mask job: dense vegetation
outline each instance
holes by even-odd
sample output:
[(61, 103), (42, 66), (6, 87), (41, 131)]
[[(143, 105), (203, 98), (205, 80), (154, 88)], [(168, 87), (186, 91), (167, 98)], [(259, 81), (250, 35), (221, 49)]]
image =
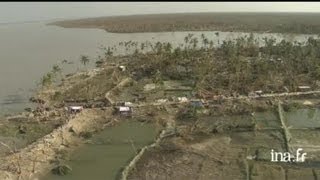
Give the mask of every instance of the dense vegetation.
[[(169, 43), (159, 43), (154, 44), (148, 43), (138, 45), (132, 42), (135, 53), (128, 60), (128, 69), (135, 79), (149, 78), (153, 78), (154, 82), (158, 83), (164, 80), (188, 80), (194, 82), (196, 91), (207, 91), (216, 94), (242, 94), (247, 95), (250, 91), (261, 90), (265, 92), (276, 92), (297, 91), (298, 86), (303, 85), (307, 85), (315, 88), (319, 87), (320, 69), (320, 40), (309, 38), (306, 43), (291, 42), (283, 41), (276, 43), (275, 39), (264, 39), (265, 46), (259, 47), (257, 41), (253, 36), (239, 38), (234, 41), (225, 41), (218, 47), (214, 47), (212, 41), (208, 40), (203, 34), (199, 40), (190, 33), (185, 39), (184, 46), (174, 47)], [(153, 49), (149, 52), (142, 52), (146, 48)], [(130, 46), (130, 43), (123, 43), (123, 46)]]
[(129, 33), (134, 32), (151, 32), (174, 31), (205, 31), (209, 30), (222, 31), (233, 31), (256, 32), (294, 33), (316, 34), (320, 33), (320, 24), (318, 20), (320, 16), (318, 13), (182, 13), (180, 14), (164, 14), (142, 15), (128, 16), (106, 17), (93, 18), (56, 22), (51, 24), (66, 27), (78, 27), (99, 28), (104, 29), (109, 32)]
[[(154, 44), (148, 42), (139, 44), (131, 41), (119, 43), (119, 47), (134, 53), (126, 56), (116, 56), (112, 54), (116, 49), (115, 47), (103, 48), (104, 56), (99, 56), (97, 66), (103, 66), (104, 63), (109, 63), (122, 64), (127, 66), (128, 75), (132, 76), (135, 80), (152, 79), (154, 83), (162, 83), (166, 80), (175, 80), (183, 82), (188, 82), (193, 85), (195, 92), (213, 95), (247, 95), (253, 91), (261, 90), (265, 93), (279, 92), (298, 91), (298, 86), (304, 85), (311, 86), (314, 90), (320, 86), (320, 40), (311, 38), (305, 43), (283, 41), (277, 42), (273, 39), (264, 39), (264, 46), (259, 46), (257, 41), (252, 34), (248, 37), (241, 37), (233, 41), (223, 41), (219, 47), (214, 47), (213, 42), (203, 35), (200, 39), (191, 34), (184, 38), (185, 43), (177, 47), (173, 47), (172, 43), (163, 43), (159, 42)], [(42, 85), (52, 84), (61, 70), (60, 67), (54, 66), (51, 72), (45, 75), (42, 80)], [(82, 56), (79, 60), (85, 65), (89, 62), (89, 58)], [(105, 83), (94, 82), (100, 85)]]

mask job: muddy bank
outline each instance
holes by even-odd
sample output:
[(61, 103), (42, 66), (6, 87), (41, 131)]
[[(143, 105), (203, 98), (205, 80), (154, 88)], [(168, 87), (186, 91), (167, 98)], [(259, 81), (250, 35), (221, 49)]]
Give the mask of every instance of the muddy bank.
[(34, 142), (45, 135), (51, 133), (55, 129), (63, 125), (68, 118), (68, 114), (64, 110), (60, 109), (48, 109), (38, 107), (33, 110), (29, 109), (25, 112), (14, 115), (1, 118), (0, 135), (0, 141), (3, 143), (0, 147), (0, 152), (1, 156), (4, 156), (25, 147), (30, 144)]
[[(111, 121), (111, 120), (107, 118), (111, 113), (111, 110), (86, 110), (81, 113), (70, 119), (67, 123), (60, 127), (56, 129), (51, 133), (41, 138), (27, 147), (14, 154), (4, 157), (3, 160), (4, 163), (1, 166), (2, 173), (0, 174), (3, 175), (2, 179), (31, 179), (36, 177), (40, 177), (46, 172), (50, 171), (53, 166), (58, 165), (52, 162), (57, 162), (61, 161), (59, 158), (59, 154), (68, 153), (72, 152), (72, 150), (78, 146), (81, 141), (81, 137), (80, 134), (84, 132), (89, 132), (100, 129), (102, 124)], [(4, 176), (9, 173), (9, 176)]]

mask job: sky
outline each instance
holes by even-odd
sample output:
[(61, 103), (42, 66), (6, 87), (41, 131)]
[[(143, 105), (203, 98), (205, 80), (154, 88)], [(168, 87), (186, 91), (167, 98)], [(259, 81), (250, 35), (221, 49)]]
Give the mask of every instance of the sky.
[(0, 23), (14, 22), (35, 21), (58, 19), (72, 19), (89, 17), (108, 16), (122, 15), (143, 14), (175, 13), (192, 12), (320, 12), (320, 2), (0, 2)]

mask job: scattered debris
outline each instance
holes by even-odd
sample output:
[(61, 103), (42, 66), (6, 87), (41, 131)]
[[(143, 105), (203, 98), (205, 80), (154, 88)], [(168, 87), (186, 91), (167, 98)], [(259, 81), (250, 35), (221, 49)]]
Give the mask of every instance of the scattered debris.
[(184, 97), (178, 97), (178, 101), (182, 103), (189, 102), (188, 98)]
[(66, 109), (70, 112), (73, 113), (78, 113), (82, 111), (83, 110), (83, 106), (70, 106)]
[(18, 127), (19, 131), (17, 131), (21, 134), (25, 134), (27, 130), (26, 126), (22, 125), (18, 125), (20, 126)]
[(310, 90), (312, 88), (309, 86), (298, 86), (298, 89), (304, 91)]
[(155, 102), (160, 103), (162, 103), (160, 104), (168, 102), (168, 99), (159, 99)]
[(12, 116), (7, 118), (8, 121), (23, 122), (24, 122), (28, 121), (28, 117), (27, 117), (24, 115), (15, 115), (17, 116)]
[(132, 107), (133, 105), (133, 103), (131, 102), (124, 102), (124, 106)]
[(303, 105), (312, 105), (314, 104), (310, 101), (307, 100), (303, 102)]
[(156, 85), (153, 83), (149, 84), (146, 84), (144, 87), (144, 91), (150, 91), (156, 88)]
[(255, 160), (257, 158), (256, 155), (248, 155), (246, 158), (246, 159), (251, 160)]
[(258, 90), (254, 92), (259, 96), (261, 96), (263, 92), (262, 90)]
[(70, 166), (66, 165), (59, 165), (57, 166), (51, 170), (52, 173), (58, 175), (63, 176), (69, 174), (72, 170)]
[(250, 98), (254, 98), (261, 97), (263, 95), (263, 91), (262, 90), (259, 90), (255, 91), (253, 93), (253, 91), (248, 94), (249, 99)]
[(30, 100), (28, 101), (35, 103), (44, 104), (45, 102), (45, 101), (39, 98), (32, 97), (28, 99)]
[(121, 71), (126, 71), (126, 67), (122, 65), (120, 65), (119, 68)]
[(28, 108), (23, 109), (28, 112), (32, 112), (32, 109), (28, 107)]
[(82, 132), (80, 132), (79, 135), (81, 137), (87, 139), (92, 137), (92, 132), (86, 131)]
[(197, 99), (192, 99), (191, 101), (190, 99), (191, 106), (196, 107), (204, 107), (204, 103), (203, 100)]

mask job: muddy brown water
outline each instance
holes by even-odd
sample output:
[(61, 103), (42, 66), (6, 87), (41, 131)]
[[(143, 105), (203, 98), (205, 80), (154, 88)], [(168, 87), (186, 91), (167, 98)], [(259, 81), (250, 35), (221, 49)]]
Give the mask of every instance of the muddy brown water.
[(94, 136), (89, 140), (94, 144), (86, 144), (75, 152), (71, 157), (71, 160), (66, 163), (71, 166), (72, 172), (65, 176), (60, 176), (49, 173), (43, 180), (85, 180), (92, 179), (97, 180), (116, 179), (118, 176), (121, 169), (123, 167), (134, 157), (135, 151), (153, 142), (156, 137), (156, 130), (153, 124), (149, 123), (143, 123), (135, 121), (125, 121), (116, 126), (107, 128)]

